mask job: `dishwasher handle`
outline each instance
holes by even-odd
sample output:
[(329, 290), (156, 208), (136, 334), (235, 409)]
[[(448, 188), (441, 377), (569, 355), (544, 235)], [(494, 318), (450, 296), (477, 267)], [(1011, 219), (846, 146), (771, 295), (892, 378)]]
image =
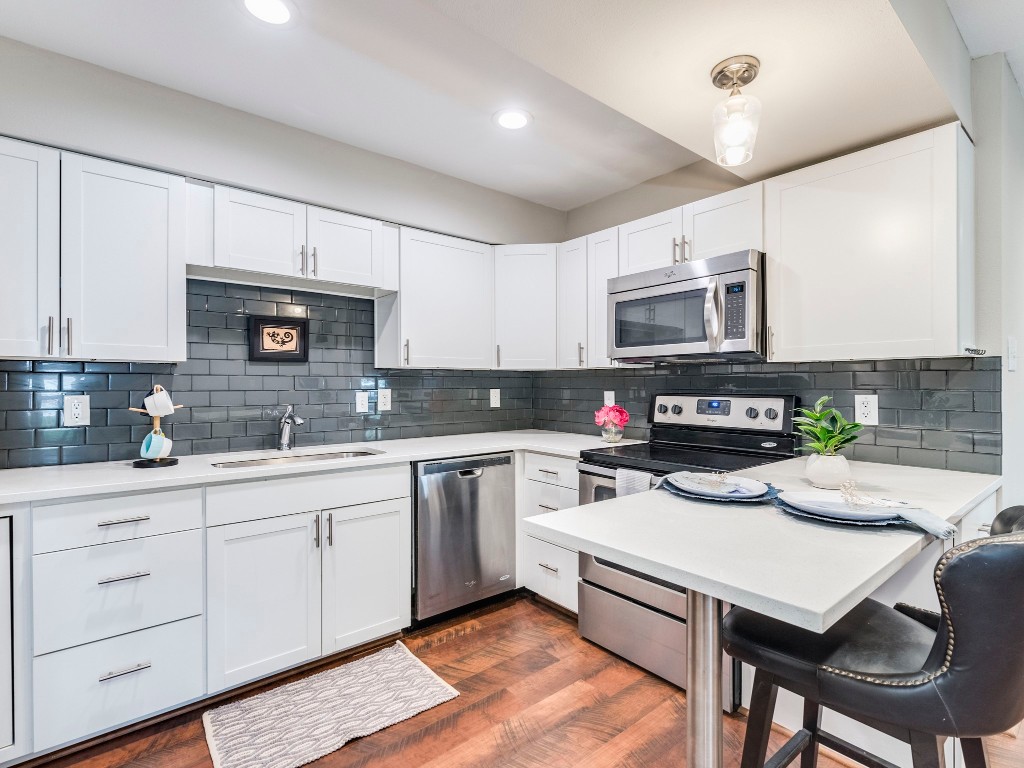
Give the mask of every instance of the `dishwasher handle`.
[(467, 469), (457, 470), (457, 474), (460, 479), (467, 479), (478, 478), (483, 475), (483, 468), (476, 468), (474, 469)]

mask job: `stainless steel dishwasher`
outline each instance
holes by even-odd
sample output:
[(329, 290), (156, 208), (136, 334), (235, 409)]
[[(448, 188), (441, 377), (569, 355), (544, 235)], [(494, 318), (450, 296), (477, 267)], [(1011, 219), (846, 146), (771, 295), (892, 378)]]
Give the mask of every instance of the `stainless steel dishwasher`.
[(516, 588), (514, 469), (511, 453), (415, 463), (416, 497), (416, 551), (415, 618), (421, 620)]

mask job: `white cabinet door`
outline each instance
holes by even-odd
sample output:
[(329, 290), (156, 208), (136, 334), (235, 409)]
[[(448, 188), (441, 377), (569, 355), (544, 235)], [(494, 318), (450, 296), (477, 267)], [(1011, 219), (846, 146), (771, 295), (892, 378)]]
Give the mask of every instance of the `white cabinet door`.
[(186, 264), (203, 267), (215, 267), (214, 246), (214, 185), (194, 179), (186, 179), (186, 217), (187, 221)]
[(64, 319), (64, 355), (73, 358), (139, 361), (180, 361), (186, 358), (185, 327), (185, 244), (186, 240), (185, 183), (181, 177), (65, 152), (61, 156), (61, 308)]
[(588, 282), (588, 326), (589, 348), (587, 355), (588, 366), (592, 368), (611, 367), (612, 362), (609, 356), (608, 321), (608, 302), (607, 283), (609, 279), (619, 276), (619, 228), (612, 228), (587, 236)]
[(401, 231), (401, 259), (400, 288), (403, 366), (413, 368), (489, 369), (494, 366), (493, 246), (404, 227)]
[(973, 285), (965, 263), (974, 259), (968, 242), (960, 248), (958, 220), (968, 223), (973, 205), (957, 186), (969, 172), (960, 173), (958, 166), (970, 156), (970, 145), (955, 123), (806, 168), (765, 182), (767, 303), (771, 359), (782, 361), (901, 358), (963, 354), (963, 334), (969, 333)]
[(412, 529), (410, 499), (405, 498), (323, 511), (324, 536), (322, 541), (323, 571), (322, 650), (324, 654), (340, 651), (398, 631), (408, 626), (411, 620), (411, 551)]
[(321, 656), (321, 559), (318, 539), (320, 514), (311, 512), (208, 528), (207, 533), (207, 614), (208, 692), (213, 693)]
[(579, 556), (576, 552), (527, 535), (525, 539), (525, 587), (548, 600), (574, 612), (578, 611), (578, 583), (579, 577), (578, 560)]
[(217, 185), (214, 194), (214, 258), (216, 266), (293, 277), (306, 276), (309, 265), (306, 252), (306, 205), (297, 202)]
[(682, 261), (695, 261), (714, 256), (752, 249), (764, 251), (763, 226), (763, 183), (757, 183), (691, 203), (684, 207), (684, 236)]
[(551, 369), (556, 367), (556, 325), (557, 321), (556, 248), (554, 244), (496, 246), (494, 252), (494, 306), (496, 353), (496, 368), (511, 370)]
[(308, 225), (309, 277), (332, 282), (374, 287), (383, 286), (383, 242), (382, 221), (375, 220), (323, 208), (308, 207)]
[(625, 275), (650, 270), (676, 263), (682, 260), (681, 247), (683, 235), (683, 208), (679, 207), (618, 226), (619, 242), (619, 275)]
[(557, 368), (586, 368), (589, 349), (588, 328), (588, 299), (589, 293), (587, 247), (587, 238), (581, 237), (557, 246), (557, 274), (556, 278), (557, 288)]
[(3, 277), (0, 286), (0, 356), (34, 359), (59, 355), (58, 325), (60, 320), (60, 154), (57, 150), (7, 139), (0, 139), (0, 253), (3, 259)]

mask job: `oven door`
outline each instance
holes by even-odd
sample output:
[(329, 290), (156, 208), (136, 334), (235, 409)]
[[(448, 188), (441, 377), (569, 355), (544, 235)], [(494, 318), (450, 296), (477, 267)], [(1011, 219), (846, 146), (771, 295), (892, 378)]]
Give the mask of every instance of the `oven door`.
[(579, 505), (583, 505), (612, 499), (616, 497), (616, 473), (614, 469), (599, 466), (580, 462), (577, 466), (579, 473)]

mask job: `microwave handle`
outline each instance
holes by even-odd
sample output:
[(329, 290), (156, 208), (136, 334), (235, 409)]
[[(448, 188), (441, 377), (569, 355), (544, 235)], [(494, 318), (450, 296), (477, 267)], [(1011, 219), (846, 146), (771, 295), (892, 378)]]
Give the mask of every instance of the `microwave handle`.
[(704, 317), (705, 329), (710, 352), (717, 352), (720, 346), (719, 337), (721, 326), (718, 296), (719, 284), (717, 277), (711, 277), (708, 285), (704, 303)]

